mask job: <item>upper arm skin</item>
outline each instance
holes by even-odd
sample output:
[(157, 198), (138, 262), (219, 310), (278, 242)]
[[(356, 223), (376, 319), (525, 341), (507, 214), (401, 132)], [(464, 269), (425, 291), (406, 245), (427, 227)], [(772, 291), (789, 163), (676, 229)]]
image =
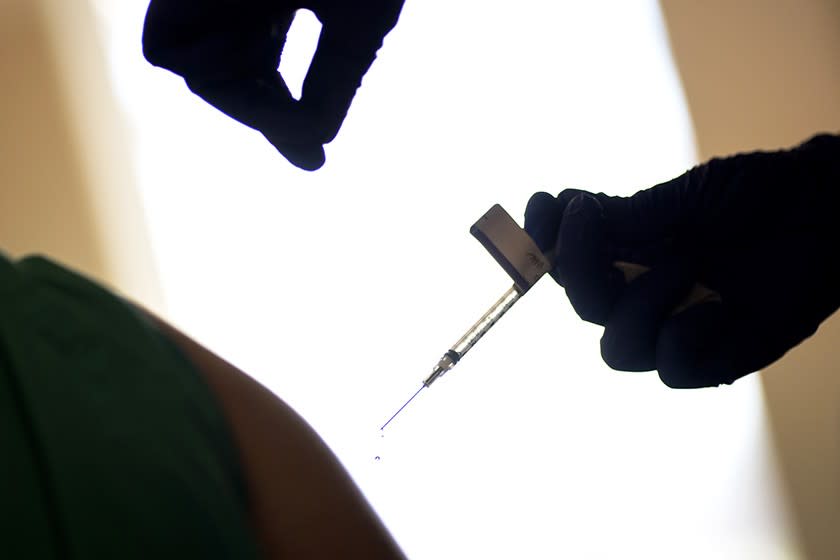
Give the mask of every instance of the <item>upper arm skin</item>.
[(256, 381), (159, 319), (152, 317), (164, 334), (176, 343), (200, 372), (218, 399), (236, 440), (251, 504), (253, 524), (267, 558), (322, 559), (350, 558), (379, 559), (401, 559), (405, 557), (337, 459), (307, 423), (280, 399)]

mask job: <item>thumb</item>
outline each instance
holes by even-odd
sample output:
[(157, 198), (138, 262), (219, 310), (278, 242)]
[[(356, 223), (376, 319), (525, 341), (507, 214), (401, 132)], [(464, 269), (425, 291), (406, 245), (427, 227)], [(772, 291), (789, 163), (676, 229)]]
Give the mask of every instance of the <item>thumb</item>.
[(606, 224), (603, 205), (598, 201), (605, 195), (594, 195), (586, 191), (575, 189), (566, 189), (556, 197), (544, 192), (535, 193), (528, 202), (525, 214), (525, 229), (542, 251), (554, 255), (554, 267), (550, 274), (560, 285), (564, 286), (572, 306), (581, 318), (587, 321), (604, 325), (614, 302), (624, 283), (622, 273), (612, 265), (611, 254), (607, 245)]
[(242, 123), (261, 132), (284, 157), (299, 168), (311, 171), (319, 168), (324, 164), (325, 158), (323, 147), (315, 135), (312, 120), (292, 97), (282, 77), (276, 72), (264, 79), (251, 77), (222, 81), (204, 82), (196, 80), (187, 80), (188, 85), (193, 92), (218, 109)]
[(524, 229), (534, 241), (543, 253), (553, 253), (563, 214), (568, 202), (577, 195), (586, 192), (578, 189), (566, 189), (557, 197), (545, 192), (538, 192), (532, 195), (526, 206), (524, 224)]

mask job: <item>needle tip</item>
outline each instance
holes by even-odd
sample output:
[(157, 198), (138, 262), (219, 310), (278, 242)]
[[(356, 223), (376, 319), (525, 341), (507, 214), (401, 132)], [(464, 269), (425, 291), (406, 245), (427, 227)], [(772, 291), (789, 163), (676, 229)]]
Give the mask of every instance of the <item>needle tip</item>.
[(404, 409), (422, 390), (425, 386), (427, 385), (423, 384), (397, 411), (385, 422), (379, 430), (384, 431), (384, 428)]

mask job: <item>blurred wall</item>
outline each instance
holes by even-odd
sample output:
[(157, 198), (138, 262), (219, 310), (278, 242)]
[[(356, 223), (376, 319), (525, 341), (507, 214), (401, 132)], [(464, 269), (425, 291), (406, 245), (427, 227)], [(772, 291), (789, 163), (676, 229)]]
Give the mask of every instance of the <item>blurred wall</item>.
[[(660, 0), (697, 135), (697, 144), (702, 158), (760, 148), (775, 148), (793, 145), (820, 131), (836, 132), (840, 130), (840, 2), (831, 0), (707, 0), (703, 2)], [(840, 559), (840, 370), (840, 314), (833, 315), (815, 335), (761, 374), (774, 438), (793, 517), (808, 559)]]
[(87, 0), (3, 0), (0, 4), (0, 73), (4, 78), (0, 96), (0, 250), (15, 257), (30, 253), (42, 253), (96, 278), (153, 308), (160, 309), (162, 301), (146, 232), (140, 199), (133, 185), (126, 131), (122, 128), (117, 107), (108, 86), (104, 56), (98, 41), (96, 24)]

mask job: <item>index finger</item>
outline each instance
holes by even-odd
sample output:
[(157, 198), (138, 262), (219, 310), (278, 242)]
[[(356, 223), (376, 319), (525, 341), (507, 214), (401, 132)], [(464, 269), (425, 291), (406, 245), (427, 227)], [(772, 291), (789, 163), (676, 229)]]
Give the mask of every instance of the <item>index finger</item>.
[(362, 78), (372, 64), (385, 36), (396, 25), (404, 0), (372, 0), (357, 2), (312, 0), (304, 6), (312, 10), (322, 23), (322, 29), (317, 48), (303, 84), (300, 102), (302, 108), (310, 117), (319, 122), (323, 143), (328, 143), (334, 138), (343, 122), (356, 91), (360, 85)]
[(613, 265), (613, 260), (609, 250), (603, 209), (596, 196), (588, 193), (575, 194), (566, 206), (559, 227), (555, 249), (555, 268), (552, 275), (565, 288), (571, 304), (583, 320), (601, 325), (605, 324), (614, 303), (624, 285), (623, 273)]

